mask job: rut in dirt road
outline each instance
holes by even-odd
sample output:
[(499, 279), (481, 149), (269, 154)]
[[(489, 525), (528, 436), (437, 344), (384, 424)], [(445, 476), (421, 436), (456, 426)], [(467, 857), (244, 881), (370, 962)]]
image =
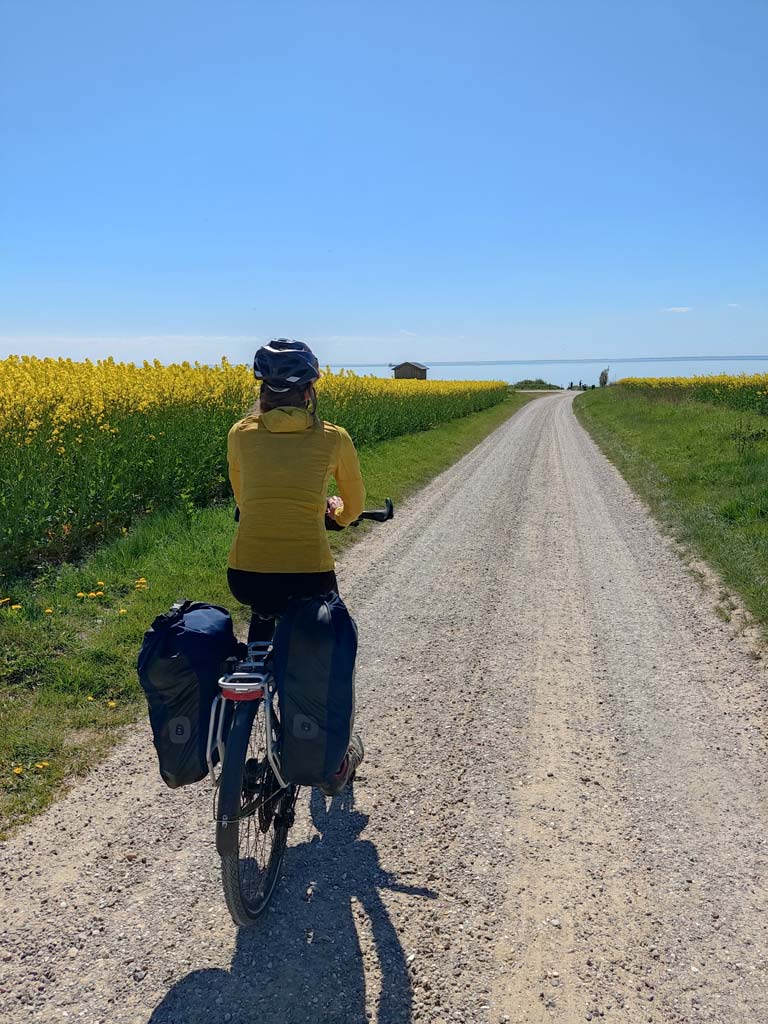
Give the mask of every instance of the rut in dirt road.
[(358, 715), (368, 754), (353, 792), (332, 803), (305, 794), (272, 906), (258, 926), (238, 933), (227, 918), (221, 893), (206, 784), (174, 794), (162, 788), (145, 726), (61, 802), (3, 846), (1, 1019), (8, 1024), (73, 1020), (117, 1024), (292, 1024), (564, 1022), (763, 1024), (768, 1019), (767, 952), (766, 676), (646, 514), (573, 417), (570, 394), (533, 401), (344, 558), (339, 575), (342, 592), (359, 622)]

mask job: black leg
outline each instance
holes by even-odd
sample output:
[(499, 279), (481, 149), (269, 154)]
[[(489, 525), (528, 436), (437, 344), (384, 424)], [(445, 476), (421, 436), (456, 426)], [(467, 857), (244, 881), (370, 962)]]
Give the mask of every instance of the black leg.
[(260, 641), (270, 641), (273, 637), (275, 626), (275, 618), (264, 618), (260, 615), (252, 614), (248, 635), (248, 643)]

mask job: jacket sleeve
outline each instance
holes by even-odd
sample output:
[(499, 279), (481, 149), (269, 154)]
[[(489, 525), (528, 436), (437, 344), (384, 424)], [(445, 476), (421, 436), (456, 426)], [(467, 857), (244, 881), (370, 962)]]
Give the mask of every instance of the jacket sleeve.
[(336, 518), (340, 525), (347, 526), (356, 519), (364, 509), (365, 493), (357, 452), (351, 439), (347, 432), (342, 428), (337, 427), (339, 435), (339, 441), (336, 464), (332, 468), (332, 472), (337, 484), (340, 496), (344, 505), (343, 509), (336, 512)]
[(229, 432), (227, 440), (227, 456), (230, 482), (232, 487), (236, 504), (239, 506), (240, 502), (240, 469), (239, 458), (237, 450), (237, 424), (234, 425)]

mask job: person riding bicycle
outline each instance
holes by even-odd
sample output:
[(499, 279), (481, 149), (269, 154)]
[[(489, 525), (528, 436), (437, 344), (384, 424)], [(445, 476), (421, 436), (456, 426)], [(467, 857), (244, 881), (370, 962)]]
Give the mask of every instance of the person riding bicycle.
[[(227, 438), (229, 476), (240, 517), (229, 555), (227, 575), (229, 587), (236, 600), (252, 608), (248, 642), (271, 640), (277, 618), (285, 611), (290, 598), (322, 595), (338, 590), (334, 559), (329, 545), (325, 523), (326, 515), (342, 528), (357, 519), (364, 507), (365, 493), (357, 453), (349, 434), (341, 427), (320, 420), (316, 413), (317, 399), (314, 385), (320, 376), (318, 360), (306, 343), (280, 338), (257, 350), (253, 364), (254, 376), (261, 384), (257, 407), (232, 427)], [(327, 786), (328, 795), (341, 791), (353, 775), (363, 756), (362, 740), (354, 733), (345, 760)], [(330, 475), (336, 480), (339, 496), (326, 497)]]

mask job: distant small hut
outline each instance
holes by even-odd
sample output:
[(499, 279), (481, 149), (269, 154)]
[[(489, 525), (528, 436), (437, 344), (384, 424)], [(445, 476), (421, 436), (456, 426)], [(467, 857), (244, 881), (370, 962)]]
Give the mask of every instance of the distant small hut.
[(393, 366), (394, 376), (397, 379), (426, 379), (427, 375), (428, 367), (418, 362), (407, 361)]

